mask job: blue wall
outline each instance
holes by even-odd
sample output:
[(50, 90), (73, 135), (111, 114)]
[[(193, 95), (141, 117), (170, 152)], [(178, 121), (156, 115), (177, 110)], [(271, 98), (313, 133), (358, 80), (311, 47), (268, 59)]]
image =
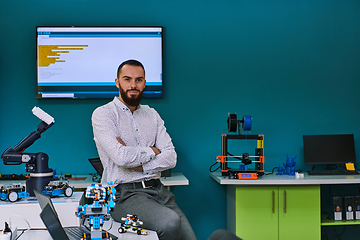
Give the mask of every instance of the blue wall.
[[(90, 118), (93, 109), (109, 100), (39, 100), (35, 99), (36, 63), (36, 47), (35, 29), (36, 25), (79, 26), (132, 26), (159, 25), (165, 27), (164, 66), (165, 94), (164, 99), (142, 101), (158, 110), (165, 121), (168, 131), (172, 137), (179, 157), (175, 171), (183, 172), (190, 181), (190, 186), (173, 187), (178, 203), (188, 217), (199, 239), (206, 239), (213, 230), (226, 227), (226, 190), (209, 178), (209, 167), (221, 152), (220, 135), (226, 132), (227, 113), (248, 114), (253, 116), (252, 134), (264, 134), (265, 170), (270, 171), (286, 160), (286, 155), (295, 156), (300, 169), (309, 170), (303, 163), (302, 134), (354, 133), (358, 160), (360, 152), (360, 2), (356, 0), (229, 0), (222, 1), (204, 0), (161, 1), (77, 0), (46, 1), (42, 0), (0, 1), (0, 115), (0, 152), (11, 146), (35, 129), (39, 121), (30, 111), (34, 106), (38, 106), (53, 116), (56, 122), (27, 152), (45, 151), (50, 157), (50, 166), (64, 173), (86, 174), (93, 171), (86, 159), (98, 156), (93, 140)], [(0, 165), (0, 173), (24, 173), (24, 165), (15, 166)]]

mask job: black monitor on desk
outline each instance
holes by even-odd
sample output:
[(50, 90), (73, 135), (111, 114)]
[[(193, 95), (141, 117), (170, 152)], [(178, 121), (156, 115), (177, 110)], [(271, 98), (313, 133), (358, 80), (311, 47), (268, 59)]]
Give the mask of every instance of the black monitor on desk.
[(322, 165), (327, 166), (328, 169), (335, 165), (341, 164), (345, 167), (345, 163), (356, 163), (355, 147), (353, 134), (335, 134), (331, 135), (303, 135), (304, 157), (304, 163), (307, 165)]

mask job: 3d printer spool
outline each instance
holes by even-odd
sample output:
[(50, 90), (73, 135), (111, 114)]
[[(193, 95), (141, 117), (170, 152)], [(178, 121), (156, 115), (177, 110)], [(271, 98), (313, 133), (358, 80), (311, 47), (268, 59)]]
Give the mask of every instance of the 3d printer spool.
[(236, 132), (237, 130), (237, 123), (238, 125), (237, 119), (237, 115), (235, 114), (231, 114), (229, 113), (227, 122), (228, 124), (228, 128), (229, 132)]
[(252, 120), (251, 116), (247, 115), (244, 115), (243, 120), (243, 130), (246, 131), (250, 131), (251, 129)]
[(227, 122), (228, 124), (228, 128), (229, 132), (236, 132), (237, 130), (237, 126), (239, 123), (243, 123), (242, 127), (243, 131), (251, 131), (252, 119), (250, 115), (244, 115), (242, 120), (238, 121), (237, 119), (237, 115), (235, 114), (231, 114), (229, 113)]

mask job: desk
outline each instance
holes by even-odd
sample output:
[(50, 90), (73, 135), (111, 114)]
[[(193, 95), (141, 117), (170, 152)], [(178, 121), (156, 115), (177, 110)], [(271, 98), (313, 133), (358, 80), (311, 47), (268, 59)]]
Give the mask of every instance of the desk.
[[(153, 231), (149, 231), (149, 235), (139, 235), (131, 233), (127, 233), (119, 234), (117, 230), (119, 225), (121, 224), (114, 222), (114, 224), (112, 228), (109, 232), (118, 237), (119, 240), (158, 240), (157, 234)], [(46, 229), (42, 230), (31, 230), (24, 232), (24, 234), (18, 239), (21, 240), (32, 240), (36, 239), (47, 240), (52, 240), (51, 236), (50, 235)], [(22, 233), (18, 230), (18, 234)]]
[[(235, 233), (240, 237), (248, 240), (257, 239), (279, 240), (288, 239), (296, 240), (305, 239), (321, 239), (321, 226), (329, 225), (329, 220), (326, 222), (321, 220), (321, 210), (320, 185), (329, 184), (360, 184), (360, 175), (342, 176), (310, 176), (305, 174), (304, 178), (295, 179), (295, 176), (281, 175), (274, 174), (261, 176), (256, 180), (247, 180), (229, 179), (221, 176), (220, 172), (210, 173), (211, 178), (220, 184), (227, 186), (227, 226), (228, 230)], [(332, 224), (340, 225), (347, 224), (341, 222), (330, 220)], [(353, 221), (352, 224), (360, 224), (360, 222)]]
[[(29, 221), (32, 228), (43, 228), (44, 226), (40, 218), (38, 217), (40, 213), (40, 207), (35, 197), (29, 197), (14, 203), (11, 203), (7, 201), (0, 201), (0, 230), (4, 229), (4, 222), (9, 221), (10, 217), (15, 215), (23, 217)], [(79, 225), (79, 220), (74, 214), (75, 211), (79, 204), (80, 199), (82, 195), (82, 192), (74, 192), (73, 196), (69, 199), (63, 197), (59, 198), (52, 198), (56, 209), (60, 214), (60, 219), (64, 227)], [(161, 182), (167, 187), (183, 185), (189, 185), (189, 180), (181, 173), (176, 172), (171, 174), (171, 177), (164, 177), (160, 178)], [(93, 183), (91, 175), (73, 175), (73, 178), (79, 178), (83, 180), (69, 180), (69, 185), (75, 187), (75, 189), (85, 189)], [(25, 221), (20, 218), (15, 218), (16, 222), (19, 229), (27, 229), (28, 227)], [(11, 184), (13, 181), (6, 180), (4, 181), (0, 181), (0, 184)], [(68, 200), (66, 206), (59, 202)], [(25, 183), (25, 180), (21, 181), (15, 181)], [(25, 206), (27, 210), (23, 210)], [(70, 205), (68, 201), (71, 201)], [(36, 218), (32, 217), (36, 215)]]
[[(183, 174), (178, 172), (173, 172), (175, 173), (171, 173), (171, 177), (161, 177), (160, 179), (164, 186), (168, 187), (173, 186), (185, 185), (189, 185), (189, 181)], [(69, 180), (69, 186), (73, 186), (77, 189), (84, 189), (91, 185), (91, 184), (95, 182), (92, 181), (92, 176), (88, 175), (74, 175), (71, 177), (76, 178), (87, 178), (84, 180)]]
[[(52, 238), (48, 232), (48, 231), (44, 229), (45, 230), (33, 230), (27, 231), (18, 239), (21, 240), (32, 240), (36, 239), (43, 240), (52, 240)], [(115, 236), (118, 236), (118, 240), (158, 240), (158, 238), (155, 232), (150, 232), (149, 235), (139, 235), (131, 233), (119, 234), (119, 233)], [(19, 233), (20, 235), (20, 230)]]
[[(39, 216), (41, 209), (37, 200), (36, 197), (30, 197), (19, 200), (21, 201), (12, 203), (8, 201), (0, 201), (0, 229), (3, 230), (4, 226), (4, 222), (8, 222), (11, 217), (11, 223), (19, 229), (27, 229), (28, 225), (24, 219), (26, 219), (29, 223), (31, 228), (45, 228), (43, 223)], [(64, 197), (52, 198), (52, 201), (57, 212), (59, 216), (61, 222), (64, 227), (70, 226), (74, 226), (79, 225), (79, 219), (74, 214), (79, 204), (79, 202), (83, 194), (82, 192), (74, 192), (72, 196), (68, 198)]]
[[(182, 173), (178, 172), (173, 172), (172, 174), (171, 172), (171, 177), (161, 177), (160, 179), (163, 184), (168, 187), (173, 186), (185, 185), (189, 185), (189, 181)], [(72, 179), (69, 179), (69, 186), (73, 186), (77, 189), (85, 189), (89, 186), (94, 183), (96, 183), (92, 181), (92, 176), (90, 175), (72, 175)], [(0, 180), (0, 185), (6, 184), (10, 184), (13, 182), (20, 183), (24, 183), (27, 181), (25, 180), (12, 180), (14, 181), (8, 180)], [(80, 180), (73, 180), (77, 178)]]

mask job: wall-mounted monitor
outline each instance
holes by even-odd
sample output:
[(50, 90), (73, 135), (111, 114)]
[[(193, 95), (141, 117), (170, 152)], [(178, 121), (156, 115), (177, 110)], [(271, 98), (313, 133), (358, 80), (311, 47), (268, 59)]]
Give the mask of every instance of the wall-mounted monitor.
[(148, 98), (161, 98), (163, 94), (163, 80), (162, 76), (163, 54), (163, 27), (49, 27), (36, 27), (37, 41), (37, 98), (41, 99), (48, 98), (112, 98), (119, 95), (119, 91), (115, 84), (115, 80), (118, 67), (124, 60), (135, 59), (143, 63), (146, 73), (145, 78), (147, 82), (143, 97)]

